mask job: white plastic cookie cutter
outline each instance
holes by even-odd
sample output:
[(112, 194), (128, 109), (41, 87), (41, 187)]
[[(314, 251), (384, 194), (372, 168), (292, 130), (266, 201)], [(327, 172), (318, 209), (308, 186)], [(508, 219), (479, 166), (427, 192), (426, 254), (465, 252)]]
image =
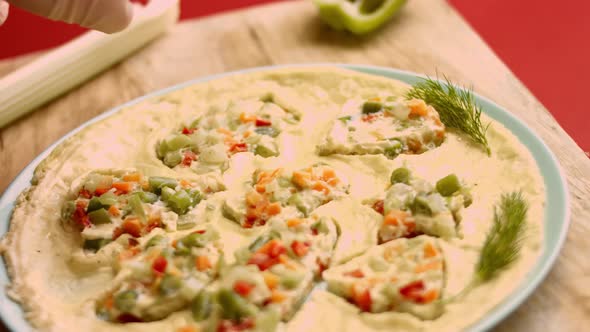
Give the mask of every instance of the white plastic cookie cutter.
[(179, 19), (179, 0), (151, 0), (145, 7), (138, 4), (134, 5), (134, 19), (130, 26), (121, 32), (110, 35), (95, 31), (91, 31), (49, 52), (30, 63), (0, 79), (0, 128), (48, 101), (78, 85), (94, 75), (106, 69), (124, 58), (150, 41), (161, 35)]

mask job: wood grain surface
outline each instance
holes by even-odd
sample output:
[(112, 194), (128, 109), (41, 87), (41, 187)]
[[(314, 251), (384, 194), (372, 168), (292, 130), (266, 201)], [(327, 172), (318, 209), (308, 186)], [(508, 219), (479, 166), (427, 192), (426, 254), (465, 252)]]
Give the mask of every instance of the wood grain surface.
[[(309, 2), (291, 1), (233, 12), (178, 24), (167, 35), (152, 43), (118, 65), (0, 131), (0, 192), (4, 191), (21, 169), (50, 144), (85, 121), (117, 105), (152, 91), (201, 76), (262, 65), (314, 62), (334, 62), (379, 65), (430, 74), (444, 73), (457, 82), (472, 87), (478, 92), (508, 109), (522, 119), (541, 136), (558, 158), (567, 176), (571, 199), (572, 222), (567, 240), (556, 264), (545, 281), (521, 307), (496, 327), (496, 331), (587, 331), (590, 325), (590, 250), (590, 175), (590, 161), (583, 152), (563, 130), (544, 107), (537, 101), (455, 11), (444, 0), (415, 0), (410, 2), (394, 20), (378, 33), (363, 38), (330, 30), (319, 21), (315, 9)], [(0, 62), (0, 76), (32, 60), (36, 55)]]

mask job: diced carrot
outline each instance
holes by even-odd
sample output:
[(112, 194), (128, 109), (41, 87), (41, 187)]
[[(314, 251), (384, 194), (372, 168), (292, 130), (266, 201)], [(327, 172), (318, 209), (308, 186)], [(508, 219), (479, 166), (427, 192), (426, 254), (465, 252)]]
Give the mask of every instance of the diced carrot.
[(374, 98), (370, 98), (369, 101), (371, 101), (380, 102), (381, 100), (381, 98), (379, 97), (372, 97)]
[(288, 227), (295, 227), (303, 223), (303, 219), (299, 218), (296, 218), (292, 219), (288, 219), (286, 223)]
[(295, 254), (296, 256), (301, 257), (305, 256), (308, 253), (309, 249), (309, 244), (304, 242), (301, 242), (296, 240), (291, 243), (291, 248)]
[(132, 258), (138, 254), (141, 250), (141, 249), (137, 247), (133, 247), (123, 251), (119, 254), (119, 261), (127, 260), (128, 259)]
[(255, 206), (257, 205), (264, 200), (264, 197), (260, 194), (259, 193), (254, 191), (251, 191), (246, 194), (246, 204), (249, 206)]
[(408, 106), (410, 109), (410, 115), (419, 116), (424, 116), (428, 114), (427, 106), (424, 100), (418, 99), (413, 99), (409, 101), (408, 102)]
[(233, 136), (233, 132), (225, 128), (217, 128), (217, 132), (218, 132), (227, 136)]
[(276, 290), (273, 290), (271, 293), (270, 301), (273, 303), (280, 303), (284, 301), (287, 297), (284, 293)]
[(244, 297), (248, 296), (250, 293), (255, 287), (256, 286), (248, 282), (242, 280), (238, 280), (234, 283), (233, 288), (233, 290), (240, 295)]
[(199, 331), (196, 327), (190, 326), (185, 326), (177, 329), (176, 332), (197, 332)]
[(416, 227), (415, 220), (412, 216), (407, 216), (403, 221), (403, 223), (406, 228), (406, 232), (411, 235), (414, 235)]
[(268, 242), (258, 249), (257, 253), (263, 253), (268, 255), (272, 258), (278, 257), (282, 254), (286, 252), (286, 248), (285, 248), (280, 240), (275, 239)]
[(419, 265), (414, 268), (415, 273), (420, 273), (425, 272), (431, 270), (436, 270), (441, 268), (442, 266), (441, 262), (437, 261), (433, 261), (435, 262), (431, 262), (424, 265)]
[(309, 182), (311, 181), (311, 174), (307, 172), (295, 171), (292, 176), (292, 182), (298, 186), (302, 188), (305, 188), (309, 186)]
[(266, 186), (263, 184), (256, 184), (255, 187), (256, 191), (261, 194), (266, 192)]
[(141, 179), (141, 174), (139, 173), (130, 173), (132, 174), (127, 174), (123, 176), (123, 180), (129, 182), (139, 182)]
[(330, 189), (327, 185), (320, 181), (318, 181), (314, 183), (312, 187), (313, 190), (322, 192), (326, 195), (328, 195), (330, 193)]
[(236, 153), (239, 152), (244, 152), (248, 151), (248, 148), (246, 143), (240, 142), (239, 143), (235, 143), (230, 146), (229, 151), (232, 152)]
[(118, 216), (120, 215), (120, 211), (115, 205), (111, 205), (108, 210), (109, 213), (113, 216)]
[(330, 168), (325, 168), (323, 172), (322, 179), (325, 181), (327, 181), (331, 179), (336, 178), (336, 174), (334, 170)]
[(269, 204), (266, 208), (266, 210), (265, 210), (268, 215), (273, 216), (279, 214), (281, 211), (281, 207), (280, 203), (276, 202)]
[(331, 186), (335, 186), (341, 181), (337, 178), (332, 178), (327, 181), (327, 183)]
[(356, 278), (363, 278), (365, 276), (363, 272), (359, 269), (357, 269), (352, 271), (346, 272), (345, 271), (344, 276), (348, 276)]
[(198, 271), (202, 271), (201, 272), (209, 269), (213, 266), (212, 265), (208, 257), (206, 256), (197, 256), (195, 259), (195, 265)]
[(192, 184), (188, 181), (184, 179), (182, 179), (179, 181), (180, 185), (184, 188), (187, 188), (192, 187)]
[(241, 113), (239, 118), (242, 123), (245, 123), (252, 122), (256, 121), (256, 116), (252, 115), (248, 115), (245, 113)]
[(421, 151), (422, 147), (422, 143), (420, 140), (413, 138), (408, 138), (407, 142), (408, 148), (410, 152), (417, 153)]
[(114, 306), (114, 299), (112, 295), (109, 295), (105, 301), (104, 303), (104, 307), (108, 309), (112, 309)]
[(434, 246), (431, 243), (427, 242), (424, 248), (424, 257), (427, 258), (433, 257), (437, 255), (438, 253), (438, 252)]
[(133, 183), (131, 182), (116, 182), (112, 184), (112, 187), (116, 189), (116, 194), (126, 194), (133, 190)]
[(122, 225), (123, 233), (129, 234), (130, 235), (134, 237), (140, 237), (141, 235), (141, 230), (142, 226), (141, 223), (138, 218), (131, 217), (124, 220)]
[(268, 271), (264, 271), (263, 274), (263, 276), (265, 283), (269, 289), (273, 289), (277, 287), (279, 282), (279, 277), (272, 273)]
[(439, 294), (438, 290), (434, 289), (427, 291), (425, 294), (420, 297), (419, 302), (419, 303), (426, 304), (431, 302), (437, 299), (439, 295)]
[(385, 216), (383, 222), (384, 225), (388, 225), (397, 226), (404, 221), (407, 216), (407, 212), (400, 210), (392, 210), (386, 215)]
[(243, 136), (244, 138), (248, 138), (252, 133), (253, 132), (249, 130), (245, 132), (244, 131)]

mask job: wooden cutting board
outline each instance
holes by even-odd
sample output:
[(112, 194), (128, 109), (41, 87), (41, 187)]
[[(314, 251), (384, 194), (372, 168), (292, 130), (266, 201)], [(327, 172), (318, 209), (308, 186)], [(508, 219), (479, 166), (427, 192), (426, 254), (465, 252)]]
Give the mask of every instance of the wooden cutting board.
[[(497, 331), (586, 331), (590, 325), (590, 251), (590, 177), (590, 162), (585, 154), (563, 130), (551, 115), (531, 94), (455, 11), (444, 0), (415, 0), (409, 2), (398, 17), (378, 33), (363, 38), (330, 30), (319, 21), (315, 8), (308, 2), (298, 1), (284, 2), (181, 23), (176, 26), (164, 37), (154, 42), (120, 64), (0, 131), (0, 192), (4, 191), (22, 168), (53, 142), (85, 121), (115, 106), (152, 91), (205, 75), (264, 65), (315, 62), (334, 62), (379, 65), (434, 75), (444, 73), (458, 83), (472, 87), (478, 92), (510, 110), (537, 132), (555, 153), (567, 175), (571, 198), (572, 223), (564, 249), (548, 277), (529, 299), (514, 313), (497, 327)], [(0, 62), (0, 76), (34, 59), (37, 54)]]

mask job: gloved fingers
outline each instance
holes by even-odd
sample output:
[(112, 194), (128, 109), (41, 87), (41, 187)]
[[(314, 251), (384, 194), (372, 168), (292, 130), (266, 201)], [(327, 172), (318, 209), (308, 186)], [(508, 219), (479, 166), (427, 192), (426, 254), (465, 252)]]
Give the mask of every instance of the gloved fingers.
[(127, 0), (46, 0), (42, 1), (36, 0), (8, 0), (11, 4), (36, 14), (55, 20), (78, 24), (84, 27), (110, 33), (121, 31), (130, 24), (133, 14), (133, 5)]
[(2, 25), (8, 17), (9, 7), (8, 3), (2, 0), (0, 0), (0, 25)]

